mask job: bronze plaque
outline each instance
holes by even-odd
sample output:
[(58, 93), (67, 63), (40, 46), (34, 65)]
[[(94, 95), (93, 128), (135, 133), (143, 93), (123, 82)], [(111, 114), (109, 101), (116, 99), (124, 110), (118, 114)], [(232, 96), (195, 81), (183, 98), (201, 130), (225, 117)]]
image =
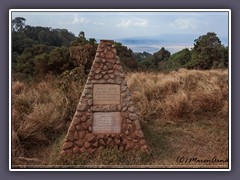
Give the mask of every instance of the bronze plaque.
[(120, 112), (94, 112), (93, 115), (93, 133), (109, 134), (116, 133), (120, 133), (121, 131), (121, 116)]
[(106, 104), (113, 105), (120, 104), (120, 85), (112, 84), (94, 84), (93, 89), (93, 105), (97, 105)]

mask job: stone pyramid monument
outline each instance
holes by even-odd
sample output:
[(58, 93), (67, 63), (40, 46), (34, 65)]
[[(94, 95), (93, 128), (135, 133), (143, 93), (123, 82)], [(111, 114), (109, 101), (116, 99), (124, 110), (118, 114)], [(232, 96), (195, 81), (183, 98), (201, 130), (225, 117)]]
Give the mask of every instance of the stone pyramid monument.
[(92, 153), (100, 151), (105, 148), (115, 148), (121, 151), (144, 151), (149, 152), (149, 149), (147, 145), (142, 131), (141, 130), (140, 124), (131, 99), (131, 95), (129, 91), (125, 77), (114, 43), (112, 40), (101, 40), (97, 49), (94, 61), (77, 108), (70, 126), (64, 143), (62, 147), (61, 155), (71, 155), (79, 153)]

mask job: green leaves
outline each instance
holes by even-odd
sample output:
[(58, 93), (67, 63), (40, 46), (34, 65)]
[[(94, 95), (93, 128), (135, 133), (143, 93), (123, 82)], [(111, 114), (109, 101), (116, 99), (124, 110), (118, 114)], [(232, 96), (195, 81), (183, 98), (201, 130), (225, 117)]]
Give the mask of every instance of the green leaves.
[[(33, 26), (25, 25), (26, 19), (22, 17), (18, 17), (12, 20), (12, 60), (14, 72), (24, 73), (30, 75), (49, 73), (50, 72), (58, 75), (66, 71), (70, 71), (77, 67), (83, 70), (85, 75), (89, 73), (97, 48), (97, 43), (95, 38), (86, 39), (85, 32), (80, 31), (78, 37), (77, 37), (66, 29), (53, 29), (50, 27)], [(118, 42), (115, 42), (116, 49), (125, 72), (126, 71), (146, 70), (149, 71), (167, 71), (176, 70), (180, 68), (199, 69), (205, 69), (224, 68), (228, 67), (228, 48), (222, 45), (220, 40), (214, 32), (209, 32), (205, 35), (199, 36), (193, 43), (194, 46), (192, 50), (186, 48), (176, 53), (171, 55), (171, 53), (163, 47), (152, 55), (152, 54), (146, 52), (140, 53), (133, 53), (132, 50)]]
[(219, 39), (216, 34), (212, 32), (209, 32), (205, 35), (201, 36), (197, 39), (194, 42), (194, 47), (192, 51), (192, 59), (190, 63), (188, 65), (189, 68), (200, 69), (204, 69), (221, 68), (226, 67), (226, 57), (225, 59), (227, 51), (224, 56), (224, 47)]
[(117, 55), (119, 56), (122, 66), (125, 71), (129, 71), (136, 70), (138, 66), (138, 64), (136, 58), (135, 58), (132, 50), (118, 42), (115, 42), (115, 46), (117, 51)]
[(157, 65), (160, 61), (165, 61), (169, 60), (171, 53), (168, 51), (163, 47), (159, 50), (159, 51), (153, 54), (153, 63)]
[(22, 17), (16, 17), (16, 18), (12, 20), (12, 31), (20, 31), (25, 27), (25, 23), (26, 19)]
[(61, 47), (57, 47), (51, 51), (49, 55), (49, 59), (48, 64), (50, 71), (56, 74), (60, 74), (64, 71), (69, 69), (72, 65), (70, 59), (70, 53), (68, 49), (69, 48)]
[(188, 49), (186, 48), (172, 55), (171, 56), (166, 66), (167, 69), (172, 70), (176, 70), (180, 68), (185, 67), (187, 63), (191, 60), (191, 55), (192, 57), (191, 51)]

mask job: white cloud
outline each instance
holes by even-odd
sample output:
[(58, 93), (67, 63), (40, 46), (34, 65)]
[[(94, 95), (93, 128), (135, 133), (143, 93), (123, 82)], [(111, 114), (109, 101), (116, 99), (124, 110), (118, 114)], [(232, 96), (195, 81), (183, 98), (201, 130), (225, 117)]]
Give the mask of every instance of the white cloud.
[(104, 23), (100, 22), (94, 22), (94, 25), (101, 26), (106, 25)]
[(72, 21), (72, 24), (81, 24), (89, 22), (89, 19), (88, 19), (84, 17), (79, 17), (78, 15), (74, 15), (74, 17)]
[(135, 26), (139, 26), (140, 28), (140, 26), (144, 27), (148, 25), (148, 21), (145, 19), (138, 19), (132, 24)]
[(148, 25), (148, 21), (146, 19), (136, 18), (132, 18), (128, 19), (122, 19), (120, 23), (116, 25), (119, 27), (121, 27), (126, 28), (130, 26), (141, 27), (146, 27)]
[(121, 23), (117, 24), (118, 27), (122, 27), (127, 28), (129, 25), (130, 27), (130, 25), (132, 22), (132, 20), (130, 19), (126, 20), (121, 20)]
[(172, 24), (171, 22), (170, 26), (181, 29), (195, 29), (199, 27), (199, 25), (197, 21), (195, 19), (191, 18), (178, 18), (180, 19), (176, 19)]

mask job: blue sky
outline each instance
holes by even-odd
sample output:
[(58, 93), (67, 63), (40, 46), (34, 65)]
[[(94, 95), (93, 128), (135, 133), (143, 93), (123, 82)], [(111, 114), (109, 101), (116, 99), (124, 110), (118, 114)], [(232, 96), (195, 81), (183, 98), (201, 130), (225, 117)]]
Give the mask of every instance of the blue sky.
[(163, 34), (194, 34), (203, 35), (209, 32), (215, 32), (218, 37), (228, 38), (228, 12), (12, 12), (12, 18), (18, 17), (22, 17), (26, 18), (26, 24), (33, 26), (43, 26), (55, 28), (62, 28), (67, 29), (76, 35), (81, 31), (84, 31), (87, 38), (93, 37), (97, 39), (114, 39), (139, 36), (149, 36)]

